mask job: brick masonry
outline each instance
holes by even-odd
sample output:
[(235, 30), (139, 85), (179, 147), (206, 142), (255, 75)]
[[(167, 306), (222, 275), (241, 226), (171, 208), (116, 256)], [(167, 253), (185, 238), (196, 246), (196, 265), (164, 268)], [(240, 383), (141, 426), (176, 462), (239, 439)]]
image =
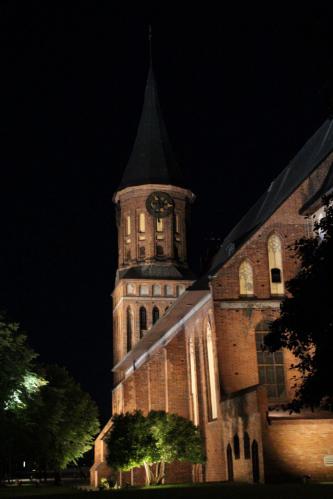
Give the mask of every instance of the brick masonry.
[[(254, 481), (254, 466), (258, 467), (256, 477), (260, 481), (301, 480), (302, 475), (311, 475), (312, 479), (333, 480), (333, 467), (324, 466), (324, 456), (333, 454), (333, 420), (326, 414), (291, 416), (282, 411), (276, 412), (272, 404), (268, 404), (266, 390), (259, 382), (255, 336), (258, 330), (263, 331), (268, 322), (278, 317), (281, 296), (271, 295), (267, 242), (272, 233), (278, 235), (282, 243), (283, 279), (287, 281), (295, 275), (299, 266), (291, 248), (296, 239), (312, 234), (312, 221), (300, 213), (300, 209), (306, 200), (319, 188), (333, 159), (332, 155), (305, 180), (258, 230), (254, 232), (210, 281), (210, 299), (190, 317), (185, 324), (180, 324), (176, 336), (157, 350), (136, 370), (126, 377), (124, 372), (117, 374), (113, 397), (113, 413), (140, 409), (145, 413), (152, 409), (174, 412), (194, 420), (197, 406), (198, 421), (203, 437), (207, 459), (205, 465), (182, 465), (178, 463), (167, 466), (166, 481), (174, 482), (195, 481), (222, 481), (230, 478), (230, 458), (232, 462), (233, 479), (237, 481)], [(114, 342), (116, 363), (126, 354), (124, 312), (126, 281), (118, 280), (113, 296), (115, 312)], [(151, 186), (131, 193), (131, 188), (115, 200), (123, 203), (122, 213), (138, 213)], [(105, 467), (105, 449), (102, 441), (107, 427), (97, 439), (95, 447), (96, 458), (92, 473), (92, 483), (96, 485), (102, 476), (110, 472)], [(254, 293), (251, 297), (240, 296), (239, 267), (245, 258), (253, 268)], [(293, 397), (294, 372), (289, 369), (294, 359), (290, 352), (283, 352), (286, 387), (285, 402)], [(185, 213), (184, 192), (171, 187), (168, 192), (176, 198), (176, 208), (182, 216), (182, 226), (185, 234)], [(135, 470), (131, 473), (122, 474), (121, 481), (132, 483), (144, 483), (143, 470)], [(124, 267), (124, 222), (120, 222), (119, 239), (119, 267)], [(172, 261), (172, 232), (166, 239), (166, 253)], [(154, 303), (154, 297), (146, 297), (148, 316)], [(148, 240), (147, 258), (153, 258), (153, 243)], [(176, 300), (176, 296), (159, 302), (164, 308)], [(141, 303), (138, 297), (127, 298), (135, 308)], [(132, 254), (136, 254), (137, 241), (133, 236), (131, 242)], [(213, 408), (212, 396), (216, 397), (216, 414), (212, 419)], [(137, 321), (135, 331), (135, 342), (139, 341)], [(247, 438), (250, 446), (250, 456), (245, 450)], [(239, 457), (235, 448), (235, 439), (239, 441)], [(186, 258), (185, 238), (181, 255)], [(227, 453), (228, 445), (232, 451), (229, 455), (229, 468)], [(257, 448), (257, 466), (253, 453)], [(212, 356), (209, 361), (210, 338)], [(195, 371), (195, 383), (191, 378)], [(215, 385), (215, 395), (211, 386)]]

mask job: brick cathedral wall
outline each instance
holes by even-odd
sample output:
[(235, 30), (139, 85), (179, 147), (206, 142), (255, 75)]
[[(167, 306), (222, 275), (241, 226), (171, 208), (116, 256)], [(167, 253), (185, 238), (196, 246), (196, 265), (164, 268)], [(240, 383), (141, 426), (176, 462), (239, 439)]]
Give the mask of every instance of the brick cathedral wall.
[(185, 335), (183, 330), (166, 346), (167, 360), (167, 376), (168, 412), (177, 414), (186, 418), (189, 418), (189, 396), (187, 372)]
[(126, 380), (123, 382), (123, 386), (124, 408), (124, 412), (133, 412), (136, 408), (136, 399), (135, 395), (136, 389), (133, 375)]
[[(218, 404), (218, 418), (215, 420), (210, 420), (209, 411), (209, 389), (207, 377), (207, 363), (205, 343), (207, 323), (208, 319), (212, 328), (214, 351), (216, 351), (215, 323), (212, 311), (212, 302), (209, 300), (203, 307), (194, 314), (186, 324), (185, 329), (189, 349), (189, 342), (191, 337), (194, 347), (194, 355), (196, 367), (197, 389), (197, 397), (199, 413), (199, 424), (204, 442), (205, 452), (207, 459), (204, 465), (193, 467), (192, 479), (195, 481), (222, 481), (226, 479), (226, 469), (223, 449), (224, 445), (223, 440), (223, 430), (219, 403)], [(217, 391), (218, 403), (220, 393), (218, 381), (218, 364), (216, 361), (214, 365), (217, 384)], [(192, 397), (189, 397), (189, 417), (194, 418)], [(191, 378), (190, 361), (188, 352), (187, 380), (190, 385)], [(188, 389), (190, 394), (191, 388), (189, 384)]]
[[(327, 170), (330, 160), (328, 160), (312, 174), (311, 178), (305, 180), (302, 184), (253, 235), (218, 272), (217, 278), (212, 281), (212, 287), (217, 337), (217, 348), (219, 361), (221, 386), (228, 393), (242, 389), (257, 383), (258, 379), (255, 340), (255, 328), (262, 321), (268, 322), (277, 318), (279, 311), (277, 298), (271, 295), (267, 243), (269, 236), (274, 232), (280, 237), (282, 244), (283, 266), (283, 277), (284, 283), (292, 278), (297, 271), (299, 263), (290, 247), (298, 238), (310, 236), (311, 229), (309, 221), (299, 214), (299, 210), (309, 195), (320, 182)], [(245, 258), (250, 262), (253, 269), (254, 291), (254, 296), (251, 300), (240, 296), (239, 283), (239, 266)], [(289, 366), (294, 362), (294, 356), (288, 351), (284, 351), (285, 371), (288, 398), (292, 397), (293, 376), (295, 372), (289, 370)], [(254, 300), (276, 300), (276, 308), (268, 308), (253, 307)], [(239, 300), (244, 302), (238, 307), (235, 302), (231, 308), (222, 308), (221, 302), (226, 306), (227, 300)]]
[(324, 455), (333, 455), (333, 420), (326, 419), (316, 420), (295, 420), (274, 420), (266, 428), (264, 435), (264, 450), (266, 477), (268, 481), (280, 481), (289, 479), (295, 481), (300, 481), (304, 475), (310, 475), (312, 480), (333, 481), (333, 466), (329, 467), (324, 465)]
[(149, 390), (150, 406), (150, 410), (166, 410), (166, 389), (165, 385), (166, 381), (165, 372), (165, 355), (163, 349), (154, 354), (148, 363), (149, 377)]
[(147, 364), (142, 365), (134, 374), (135, 382), (135, 394), (136, 398), (135, 400), (136, 408), (146, 414), (149, 412), (149, 372)]
[(313, 189), (314, 184), (319, 185), (327, 171), (333, 159), (333, 153), (308, 179), (307, 178), (273, 214), (223, 266), (218, 272), (217, 278), (212, 281), (213, 287), (214, 299), (218, 300), (233, 299), (239, 299), (239, 276), (238, 271), (240, 263), (244, 258), (248, 258), (253, 268), (254, 278), (254, 295), (259, 299), (271, 298), (268, 265), (267, 240), (273, 231), (280, 236), (283, 248), (283, 267), (284, 281), (291, 279), (297, 271), (298, 263), (294, 258), (294, 254), (288, 247), (294, 244), (298, 238), (311, 236), (311, 229), (309, 222), (299, 211)]
[[(244, 482), (253, 482), (253, 472), (252, 459), (245, 456), (244, 437), (246, 431), (250, 440), (250, 449), (254, 441), (258, 443), (259, 455), (260, 481), (264, 481), (264, 468), (262, 438), (262, 418), (259, 391), (258, 387), (250, 388), (247, 392), (225, 399), (222, 403), (222, 417), (224, 440), (224, 451), (226, 459), (226, 450), (229, 443), (233, 452), (233, 464), (234, 480)], [(234, 436), (238, 435), (240, 446), (240, 457), (236, 460), (234, 450)], [(227, 470), (226, 471), (226, 479), (228, 479)]]

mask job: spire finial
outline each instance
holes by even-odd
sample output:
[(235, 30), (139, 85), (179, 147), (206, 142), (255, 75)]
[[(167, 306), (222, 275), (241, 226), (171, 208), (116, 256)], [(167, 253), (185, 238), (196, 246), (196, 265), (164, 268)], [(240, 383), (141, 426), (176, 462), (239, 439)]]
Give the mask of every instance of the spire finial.
[(149, 25), (148, 35), (149, 43), (149, 52), (150, 66), (152, 63), (152, 28), (150, 23)]

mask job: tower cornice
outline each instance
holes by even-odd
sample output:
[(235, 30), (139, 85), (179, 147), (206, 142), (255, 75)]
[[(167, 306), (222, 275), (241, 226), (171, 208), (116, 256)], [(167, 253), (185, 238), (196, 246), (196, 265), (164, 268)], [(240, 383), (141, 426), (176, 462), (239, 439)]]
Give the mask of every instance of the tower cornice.
[(115, 192), (113, 196), (113, 201), (116, 205), (119, 202), (120, 198), (125, 198), (128, 196), (135, 197), (136, 193), (141, 195), (145, 193), (148, 195), (150, 192), (157, 191), (161, 191), (178, 193), (187, 198), (190, 203), (194, 202), (196, 197), (194, 193), (190, 190), (186, 188), (181, 187), (174, 185), (163, 184), (159, 184), (151, 183), (153, 184), (148, 184), (126, 187)]

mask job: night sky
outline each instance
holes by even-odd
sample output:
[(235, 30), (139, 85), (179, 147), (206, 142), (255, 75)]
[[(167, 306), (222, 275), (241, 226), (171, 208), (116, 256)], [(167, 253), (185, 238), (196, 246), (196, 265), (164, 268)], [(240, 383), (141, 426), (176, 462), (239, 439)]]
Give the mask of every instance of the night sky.
[(112, 358), (112, 307), (110, 295), (113, 289), (117, 254), (114, 208), (111, 200), (129, 156), (140, 114), (148, 62), (147, 23), (153, 23), (153, 62), (165, 119), (176, 154), (197, 200), (193, 207), (189, 241), (190, 260), (193, 269), (200, 274), (206, 244), (213, 245), (212, 238), (223, 238), (244, 213), (251, 206), (333, 109), (332, 12), (303, 5), (296, 14), (289, 9), (247, 10), (237, 4), (233, 10), (178, 13), (171, 8), (154, 12), (120, 13), (111, 7), (112, 2), (63, 2), (7, 2), (0, 4), (1, 65), (1, 156), (0, 306), (27, 331), (30, 343), (39, 353), (41, 362), (55, 362), (65, 366), (98, 403), (103, 423), (109, 417)]

